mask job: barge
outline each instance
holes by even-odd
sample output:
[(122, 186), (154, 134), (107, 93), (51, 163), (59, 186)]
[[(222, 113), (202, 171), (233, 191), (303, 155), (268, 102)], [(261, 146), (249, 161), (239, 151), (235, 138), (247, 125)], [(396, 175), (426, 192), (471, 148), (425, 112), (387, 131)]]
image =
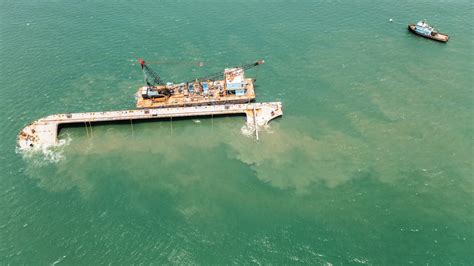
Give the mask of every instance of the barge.
[(233, 104), (225, 105), (183, 107), (143, 109), (100, 112), (74, 113), (58, 114), (48, 116), (37, 120), (23, 128), (18, 135), (17, 140), (19, 150), (25, 151), (46, 148), (57, 144), (57, 140), (59, 125), (64, 124), (82, 124), (87, 128), (98, 122), (130, 121), (130, 124), (134, 120), (158, 119), (178, 117), (216, 116), (220, 115), (239, 114), (246, 114), (246, 124), (249, 128), (253, 129), (258, 140), (258, 128), (267, 125), (269, 121), (282, 115), (282, 104), (279, 102), (270, 102), (268, 103)]
[(264, 60), (260, 60), (253, 63), (231, 68), (227, 68), (222, 72), (215, 73), (207, 76), (176, 84), (172, 83), (164, 83), (157, 73), (152, 69), (140, 58), (139, 62), (144, 74), (146, 85), (139, 88), (136, 94), (136, 108), (160, 108), (228, 104), (238, 104), (254, 102), (255, 96), (254, 79), (245, 77), (245, 70), (264, 64)]

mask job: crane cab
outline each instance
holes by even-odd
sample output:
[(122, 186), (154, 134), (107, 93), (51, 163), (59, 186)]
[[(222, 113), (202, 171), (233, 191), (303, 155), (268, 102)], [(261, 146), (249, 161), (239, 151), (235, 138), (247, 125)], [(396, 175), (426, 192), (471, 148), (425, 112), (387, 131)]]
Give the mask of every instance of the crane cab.
[(162, 98), (167, 96), (165, 95), (160, 93), (152, 88), (152, 87), (145, 86), (141, 88), (141, 96), (143, 99), (147, 99)]
[(237, 96), (243, 96), (245, 95), (247, 91), (246, 86), (246, 80), (244, 74), (244, 70), (241, 68), (227, 68), (224, 72), (225, 79), (226, 85), (226, 93), (229, 94), (233, 94)]

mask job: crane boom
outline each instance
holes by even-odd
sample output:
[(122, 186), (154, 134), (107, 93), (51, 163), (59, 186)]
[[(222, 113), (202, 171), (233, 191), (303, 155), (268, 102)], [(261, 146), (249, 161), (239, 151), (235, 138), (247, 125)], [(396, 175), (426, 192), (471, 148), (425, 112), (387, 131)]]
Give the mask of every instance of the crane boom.
[[(235, 66), (236, 70), (229, 72), (227, 72), (228, 74), (234, 72), (236, 72), (242, 70), (246, 70), (254, 67), (260, 65), (264, 64), (264, 60), (260, 60), (253, 63), (251, 63), (239, 66)], [(189, 81), (187, 82), (192, 82), (197, 80), (199, 82), (210, 80), (215, 80), (223, 76), (223, 72), (221, 71), (222, 72), (217, 72), (203, 77), (197, 78)]]
[(161, 79), (157, 73), (152, 69), (146, 65), (145, 61), (144, 61), (140, 58), (139, 57), (138, 61), (140, 64), (144, 74), (144, 78), (146, 83), (148, 86), (152, 86), (163, 85), (163, 83), (161, 80)]
[[(155, 86), (164, 85), (159, 75), (152, 69), (140, 58), (137, 60), (140, 64), (144, 74), (144, 80), (148, 86)], [(260, 60), (255, 62), (239, 66), (233, 67), (236, 69), (225, 74), (230, 74), (238, 71), (245, 70), (264, 64), (264, 60)], [(223, 72), (215, 72), (217, 73), (210, 74), (206, 76), (194, 79), (186, 82), (187, 83), (197, 81), (199, 82), (211, 80), (215, 80), (223, 76)]]

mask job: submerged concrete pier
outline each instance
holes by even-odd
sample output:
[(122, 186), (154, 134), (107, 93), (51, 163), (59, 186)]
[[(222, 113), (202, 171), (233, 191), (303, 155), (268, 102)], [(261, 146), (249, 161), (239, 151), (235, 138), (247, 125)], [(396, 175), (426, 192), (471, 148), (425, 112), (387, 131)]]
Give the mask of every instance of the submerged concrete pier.
[(235, 114), (246, 114), (248, 126), (255, 129), (257, 137), (258, 135), (258, 127), (264, 126), (271, 120), (282, 115), (282, 106), (281, 102), (271, 102), (267, 103), (230, 104), (222, 105), (216, 105), (185, 107), (145, 109), (115, 111), (97, 112), (58, 114), (48, 116), (35, 121), (20, 131), (18, 138), (18, 146), (20, 150), (30, 150), (54, 145), (57, 143), (58, 127), (61, 124), (77, 124), (84, 123), (85, 126), (91, 126), (92, 123), (97, 122), (129, 121), (162, 118), (185, 117), (208, 116)]

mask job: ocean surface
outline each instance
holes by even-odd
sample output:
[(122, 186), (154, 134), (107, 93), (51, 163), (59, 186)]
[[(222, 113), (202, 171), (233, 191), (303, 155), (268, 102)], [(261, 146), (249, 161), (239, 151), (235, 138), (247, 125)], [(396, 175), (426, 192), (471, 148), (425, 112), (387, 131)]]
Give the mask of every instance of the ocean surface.
[[(474, 41), (472, 23), (474, 3), (466, 0), (432, 1), (377, 1), (373, 0), (225, 1), (20, 1), (0, 0), (0, 264), (60, 265), (135, 264), (293, 264), (352, 265), (474, 265)], [(198, 118), (133, 124), (133, 136), (130, 124), (96, 125), (91, 136), (81, 127), (63, 129), (60, 134), (61, 145), (43, 153), (17, 153), (16, 136), (24, 126), (41, 117), (54, 113), (134, 109), (134, 93), (143, 83), (143, 75), (135, 59), (143, 57), (167, 81), (179, 82), (264, 58), (265, 65), (247, 72), (247, 76), (257, 77), (257, 101), (282, 101), (285, 115), (273, 121), (268, 129), (261, 131), (259, 141), (243, 133), (244, 117)], [(409, 33), (405, 25), (424, 19), (451, 36), (447, 44), (434, 42)]]

